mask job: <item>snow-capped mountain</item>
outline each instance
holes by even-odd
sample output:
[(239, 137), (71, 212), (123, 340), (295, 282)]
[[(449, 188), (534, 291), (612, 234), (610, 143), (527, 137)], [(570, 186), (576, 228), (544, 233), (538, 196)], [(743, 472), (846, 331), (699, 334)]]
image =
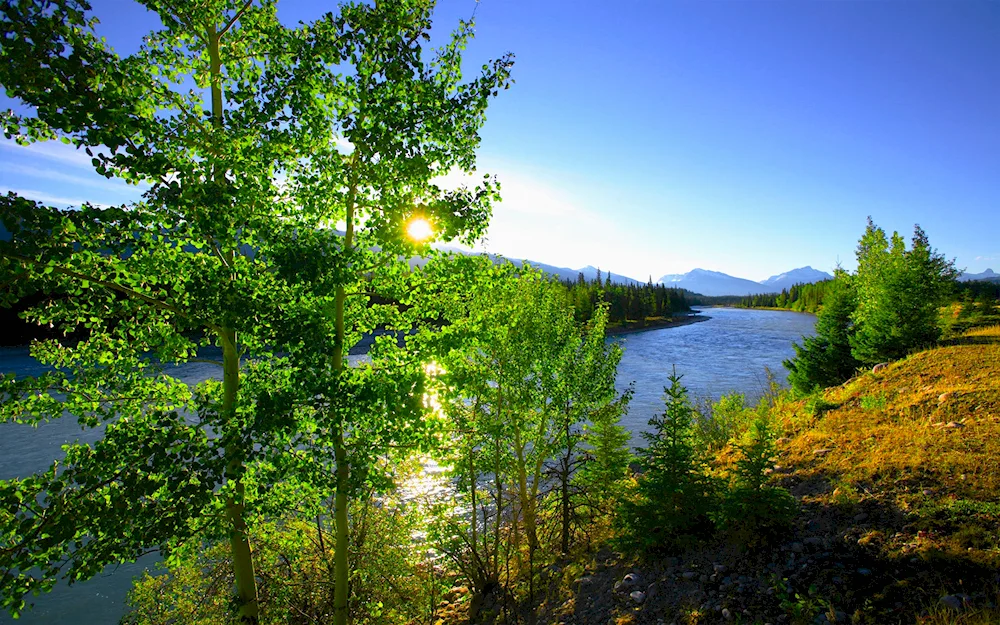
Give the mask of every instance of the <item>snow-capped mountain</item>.
[(779, 292), (784, 289), (788, 289), (797, 284), (808, 284), (830, 279), (834, 276), (826, 272), (814, 269), (810, 266), (799, 268), (774, 276), (762, 281), (761, 284), (769, 288), (773, 292)]
[(677, 287), (708, 296), (735, 295), (739, 296), (773, 292), (771, 288), (750, 280), (735, 277), (724, 273), (702, 269), (694, 269), (685, 274), (670, 274), (662, 276), (659, 281), (669, 287)]

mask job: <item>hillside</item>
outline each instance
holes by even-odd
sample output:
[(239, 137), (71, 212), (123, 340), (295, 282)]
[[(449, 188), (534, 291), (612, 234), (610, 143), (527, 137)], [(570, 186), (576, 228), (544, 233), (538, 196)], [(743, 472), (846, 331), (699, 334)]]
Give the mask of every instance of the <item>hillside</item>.
[(550, 592), (546, 622), (579, 623), (868, 623), (983, 624), (1000, 622), (1000, 540), (997, 530), (1000, 520), (1000, 326), (970, 331), (947, 346), (925, 351), (860, 376), (809, 401), (779, 397), (773, 409), (784, 431), (773, 473), (777, 482), (791, 490), (801, 506), (794, 528), (771, 545), (748, 551), (721, 540), (653, 561), (634, 560), (606, 549), (582, 563), (565, 566), (559, 590)]

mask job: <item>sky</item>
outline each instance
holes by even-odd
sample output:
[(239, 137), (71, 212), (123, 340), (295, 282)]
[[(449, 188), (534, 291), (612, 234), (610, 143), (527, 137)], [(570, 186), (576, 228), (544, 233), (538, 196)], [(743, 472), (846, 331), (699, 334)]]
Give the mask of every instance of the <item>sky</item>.
[[(592, 265), (643, 280), (699, 267), (757, 280), (807, 265), (824, 270), (855, 267), (854, 250), (869, 215), (883, 228), (909, 236), (917, 222), (925, 229), (933, 246), (971, 273), (1000, 267), (1000, 2), (967, 0), (692, 0), (688, 1), (440, 0), (435, 19), (436, 39), (476, 12), (476, 37), (465, 54), (469, 75), (485, 61), (509, 51), (515, 54), (514, 85), (491, 103), (479, 153), (479, 170), (497, 175), (505, 200), (496, 206), (484, 250), (571, 268)], [(60, 144), (37, 144), (27, 149), (0, 142), (0, 191), (11, 190), (58, 205), (89, 201), (110, 204), (126, 201), (136, 190), (89, 172), (88, 159)], [(120, 53), (130, 53), (157, 23), (153, 14), (127, 0), (94, 0), (100, 31)], [(330, 1), (281, 0), (278, 16), (287, 23), (314, 19), (333, 7)]]

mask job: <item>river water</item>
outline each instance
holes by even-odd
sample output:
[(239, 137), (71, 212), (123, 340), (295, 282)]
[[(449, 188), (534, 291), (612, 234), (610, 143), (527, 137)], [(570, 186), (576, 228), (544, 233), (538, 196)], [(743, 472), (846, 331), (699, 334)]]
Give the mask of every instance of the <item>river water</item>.
[[(781, 362), (794, 354), (792, 343), (813, 333), (815, 317), (800, 313), (719, 308), (702, 311), (712, 319), (703, 322), (615, 337), (625, 349), (618, 373), (618, 388), (623, 390), (633, 383), (635, 392), (623, 424), (633, 433), (633, 444), (642, 444), (639, 435), (649, 418), (663, 409), (662, 390), (673, 367), (683, 376), (682, 381), (695, 401), (715, 399), (725, 393), (736, 391), (752, 397), (760, 396), (766, 386), (765, 368), (769, 368), (782, 383), (786, 377)], [(28, 625), (114, 625), (125, 611), (124, 599), (133, 578), (156, 563), (155, 555), (135, 563), (108, 567), (101, 576), (73, 586), (59, 585), (52, 592), (33, 599), (35, 606), (16, 621), (0, 610), (0, 624), (17, 623)], [(92, 442), (102, 434), (99, 430), (83, 430), (72, 420), (57, 419), (34, 427), (0, 423), (0, 479), (8, 479), (43, 470), (62, 455), (59, 446), (75, 441)], [(0, 348), (0, 372), (30, 375), (42, 370), (28, 354), (26, 348)], [(213, 365), (189, 364), (178, 368), (173, 374), (189, 383), (221, 375)]]

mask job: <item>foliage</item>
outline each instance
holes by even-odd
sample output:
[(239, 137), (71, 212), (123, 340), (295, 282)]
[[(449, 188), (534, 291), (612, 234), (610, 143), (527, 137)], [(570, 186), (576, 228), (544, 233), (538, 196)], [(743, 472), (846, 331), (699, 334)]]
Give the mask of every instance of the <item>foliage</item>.
[(850, 341), (853, 357), (868, 365), (903, 357), (913, 350), (933, 345), (939, 339), (938, 309), (948, 296), (958, 272), (952, 263), (931, 248), (926, 235), (919, 225), (915, 226), (910, 249), (907, 250), (902, 237), (894, 232), (891, 239), (869, 219), (866, 230), (859, 243), (857, 252), (858, 266), (853, 282), (857, 299), (857, 306), (851, 317), (856, 327)]
[[(351, 518), (351, 544), (353, 568), (351, 584), (352, 621), (356, 623), (410, 623), (427, 617), (432, 609), (427, 564), (415, 559), (410, 543), (420, 520), (412, 512), (390, 501), (368, 501), (353, 504)], [(300, 623), (329, 622), (334, 616), (334, 539), (327, 521), (321, 516), (311, 521), (294, 516), (257, 525), (252, 532), (251, 541), (256, 560), (263, 623)], [(128, 625), (164, 625), (177, 622), (192, 625), (237, 622), (230, 608), (233, 577), (228, 545), (222, 542), (204, 543), (194, 540), (161, 566), (164, 570), (156, 575), (145, 574), (135, 585), (129, 596), (130, 611), (121, 621)]]
[(853, 333), (852, 316), (856, 307), (856, 300), (850, 276), (838, 270), (835, 280), (828, 284), (821, 309), (817, 316), (816, 335), (804, 339), (802, 345), (794, 344), (795, 358), (785, 361), (784, 366), (789, 370), (788, 381), (796, 391), (807, 394), (817, 388), (823, 388), (842, 383), (853, 375), (859, 364), (852, 355), (850, 341)]
[[(603, 477), (624, 473), (620, 440), (625, 433), (616, 425), (629, 396), (620, 397), (613, 386), (621, 348), (605, 341), (606, 308), (599, 307), (588, 325), (576, 323), (561, 286), (534, 269), (505, 264), (489, 269), (490, 276), (468, 302), (468, 315), (450, 328), (468, 337), (442, 359), (445, 409), (453, 417), (455, 427), (449, 461), (453, 467), (462, 503), (470, 512), (462, 517), (463, 525), (450, 520), (439, 534), (443, 550), (467, 577), (479, 601), (489, 592), (506, 598), (514, 596), (522, 579), (527, 582), (529, 598), (533, 590), (537, 558), (548, 545), (567, 552), (584, 524), (584, 515), (595, 516), (593, 497), (609, 493), (614, 484), (602, 484), (599, 491), (585, 492), (578, 476), (587, 467)], [(594, 459), (586, 452), (591, 440), (602, 446)], [(590, 438), (587, 428), (595, 424), (602, 439)]]
[[(24, 313), (31, 321), (83, 337), (77, 342), (54, 338), (33, 344), (32, 355), (55, 368), (37, 378), (2, 379), (2, 419), (33, 424), (66, 414), (88, 428), (105, 427), (105, 436), (93, 445), (70, 444), (63, 459), (44, 474), (0, 482), (0, 530), (3, 536), (0, 593), (4, 607), (16, 614), (28, 592), (49, 590), (58, 578), (85, 580), (112, 562), (132, 559), (152, 548), (168, 552), (191, 540), (229, 538), (241, 620), (259, 620), (249, 523), (283, 508), (292, 492), (312, 506), (336, 494), (337, 622), (347, 619), (347, 499), (378, 478), (374, 458), (435, 442), (437, 419), (425, 419), (421, 397), (427, 377), (415, 347), (426, 343), (447, 313), (452, 265), (443, 261), (413, 273), (405, 260), (418, 249), (404, 239), (405, 220), (418, 215), (432, 222), (441, 238), (473, 239), (483, 232), (497, 187), (488, 177), (479, 187), (443, 191), (432, 178), (452, 168), (471, 171), (488, 100), (509, 83), (509, 57), (488, 64), (476, 79), (462, 83), (459, 54), (471, 36), (472, 24), (462, 23), (448, 43), (425, 61), (423, 47), (434, 2), (351, 4), (295, 30), (279, 24), (273, 2), (151, 3), (164, 25), (132, 56), (120, 58), (98, 37), (84, 1), (28, 1), (1, 5), (4, 38), (0, 82), (33, 113), (3, 117), (5, 134), (23, 143), (56, 137), (88, 151), (99, 174), (149, 185), (141, 200), (124, 207), (59, 210), (10, 194), (0, 200), (0, 218), (13, 237), (0, 244), (1, 303), (6, 306), (35, 293), (54, 295)], [(206, 348), (218, 350), (221, 378), (190, 387), (172, 375), (171, 365), (215, 357)], [(345, 367), (345, 351), (378, 327), (412, 337), (403, 347), (387, 336), (378, 341), (366, 366)], [(329, 229), (340, 220), (347, 225), (343, 235)]]
[(633, 491), (623, 500), (618, 519), (620, 533), (628, 545), (649, 550), (669, 549), (685, 545), (712, 527), (709, 518), (714, 502), (714, 485), (704, 473), (704, 460), (696, 447), (694, 437), (694, 410), (681, 383), (681, 377), (674, 372), (669, 376), (670, 386), (664, 388), (666, 408), (663, 414), (652, 417), (648, 423), (652, 431), (642, 433), (648, 445), (637, 450), (640, 471)]
[(696, 413), (694, 421), (695, 443), (696, 447), (710, 453), (719, 451), (732, 439), (741, 435), (748, 427), (754, 416), (753, 410), (747, 405), (745, 394), (735, 392), (721, 396), (719, 400), (704, 407)]
[(753, 421), (742, 437), (733, 443), (733, 447), (738, 455), (728, 488), (722, 496), (722, 501), (714, 516), (717, 526), (729, 532), (745, 544), (760, 544), (775, 536), (776, 532), (789, 526), (797, 511), (795, 499), (786, 489), (769, 485), (769, 475), (777, 454), (775, 443), (775, 432), (766, 402), (762, 402)]

